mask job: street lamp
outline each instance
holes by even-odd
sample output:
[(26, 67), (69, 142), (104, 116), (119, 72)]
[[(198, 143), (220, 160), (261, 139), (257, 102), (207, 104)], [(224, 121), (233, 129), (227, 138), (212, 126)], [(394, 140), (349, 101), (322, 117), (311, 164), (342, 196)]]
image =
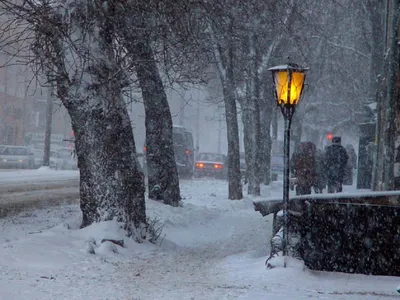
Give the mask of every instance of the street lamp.
[(283, 239), (282, 244), (284, 260), (284, 267), (286, 267), (286, 257), (288, 253), (288, 213), (289, 191), (289, 170), (290, 148), (290, 131), (292, 116), (294, 115), (295, 109), (300, 100), (304, 85), (307, 67), (306, 69), (294, 64), (288, 64), (286, 65), (281, 65), (273, 67), (269, 69), (272, 73), (275, 89), (276, 101), (281, 110), (284, 120), (285, 127), (284, 136), (284, 167), (283, 190)]

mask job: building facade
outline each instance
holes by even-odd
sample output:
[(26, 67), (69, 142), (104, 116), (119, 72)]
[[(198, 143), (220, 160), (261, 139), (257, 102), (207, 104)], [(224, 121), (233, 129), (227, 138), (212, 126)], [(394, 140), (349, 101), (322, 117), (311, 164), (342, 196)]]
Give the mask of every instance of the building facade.
[[(41, 87), (30, 72), (27, 72), (26, 67), (14, 65), (4, 67), (0, 67), (0, 144), (17, 145), (25, 145), (34, 148), (43, 149), (45, 132), (46, 128), (48, 89)], [(67, 111), (56, 98), (53, 103), (51, 146), (53, 150), (63, 147), (67, 147), (68, 143), (62, 140), (69, 137), (71, 130), (71, 123)], [(0, 56), (0, 66), (3, 65), (7, 58)]]

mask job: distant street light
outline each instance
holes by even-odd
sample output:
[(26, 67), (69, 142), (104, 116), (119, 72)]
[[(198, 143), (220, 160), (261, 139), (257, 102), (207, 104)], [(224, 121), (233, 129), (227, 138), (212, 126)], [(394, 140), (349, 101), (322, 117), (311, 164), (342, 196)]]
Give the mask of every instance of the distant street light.
[(273, 67), (269, 69), (272, 73), (275, 89), (276, 101), (281, 110), (284, 120), (285, 127), (284, 138), (284, 167), (283, 190), (283, 237), (282, 244), (284, 260), (284, 267), (286, 267), (286, 257), (288, 253), (288, 220), (289, 184), (289, 171), (290, 149), (290, 131), (292, 116), (294, 115), (295, 109), (300, 100), (304, 85), (307, 67), (306, 69), (294, 64), (288, 64), (286, 65), (281, 65)]

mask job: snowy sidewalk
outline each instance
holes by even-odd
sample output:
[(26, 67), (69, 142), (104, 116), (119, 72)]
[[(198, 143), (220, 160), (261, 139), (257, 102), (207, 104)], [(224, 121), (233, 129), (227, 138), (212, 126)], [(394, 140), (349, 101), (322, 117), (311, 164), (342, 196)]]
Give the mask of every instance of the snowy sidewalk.
[[(124, 238), (115, 221), (96, 224), (82, 230), (78, 230), (80, 215), (78, 205), (73, 205), (50, 209), (0, 220), (0, 299), (84, 299), (189, 300), (252, 299), (398, 299), (395, 289), (399, 283), (399, 278), (304, 271), (299, 261), (291, 260), (288, 269), (278, 268), (266, 271), (264, 263), (269, 251), (269, 239), (271, 232), (271, 221), (269, 217), (263, 218), (259, 213), (254, 211), (250, 199), (239, 201), (226, 201), (227, 185), (225, 181), (196, 180), (181, 182), (184, 207), (174, 208), (152, 201), (147, 202), (148, 216), (160, 218), (164, 226), (165, 239), (160, 247), (149, 244), (137, 244), (125, 239), (126, 248), (117, 248), (110, 244), (105, 243), (96, 248), (96, 255), (87, 253), (87, 242), (104, 238)], [(282, 193), (273, 187), (264, 189), (262, 193)]]

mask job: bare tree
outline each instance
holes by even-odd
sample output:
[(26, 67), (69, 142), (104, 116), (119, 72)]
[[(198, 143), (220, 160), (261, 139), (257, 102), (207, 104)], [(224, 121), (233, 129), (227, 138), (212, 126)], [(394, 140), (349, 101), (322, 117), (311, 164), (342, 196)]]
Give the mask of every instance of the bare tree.
[[(66, 3), (51, 1), (24, 1), (20, 3), (4, 0), (0, 2), (0, 8), (4, 16), (8, 16), (9, 21), (2, 23), (2, 29), (14, 38), (2, 42), (19, 43), (21, 36), (16, 34), (23, 28), (25, 43), (33, 54), (29, 63), (35, 63), (36, 73), (46, 75), (49, 84), (56, 86), (56, 94), (68, 111), (75, 135), (75, 142), (80, 174), (80, 201), (83, 217), (81, 228), (96, 222), (115, 219), (123, 223), (128, 235), (140, 241), (145, 237), (146, 220), (143, 179), (136, 156), (134, 140), (131, 125), (122, 93), (129, 83), (124, 53), (116, 39), (116, 2), (108, 1), (105, 6), (104, 1), (70, 1)], [(17, 55), (23, 56), (26, 52), (19, 51)]]
[[(150, 13), (154, 7), (152, 1), (145, 3), (136, 3), (132, 1), (123, 6), (119, 12), (121, 19), (119, 26), (119, 34), (122, 45), (125, 47), (127, 55), (135, 68), (136, 75), (141, 89), (145, 111), (146, 137), (146, 158), (148, 174), (149, 198), (154, 199), (160, 197), (164, 200), (164, 202), (173, 206), (178, 206), (180, 199), (180, 194), (178, 174), (175, 160), (172, 133), (172, 119), (169, 106), (160, 74), (158, 68), (152, 44), (151, 20), (154, 15)], [(156, 190), (157, 185), (160, 190)]]

